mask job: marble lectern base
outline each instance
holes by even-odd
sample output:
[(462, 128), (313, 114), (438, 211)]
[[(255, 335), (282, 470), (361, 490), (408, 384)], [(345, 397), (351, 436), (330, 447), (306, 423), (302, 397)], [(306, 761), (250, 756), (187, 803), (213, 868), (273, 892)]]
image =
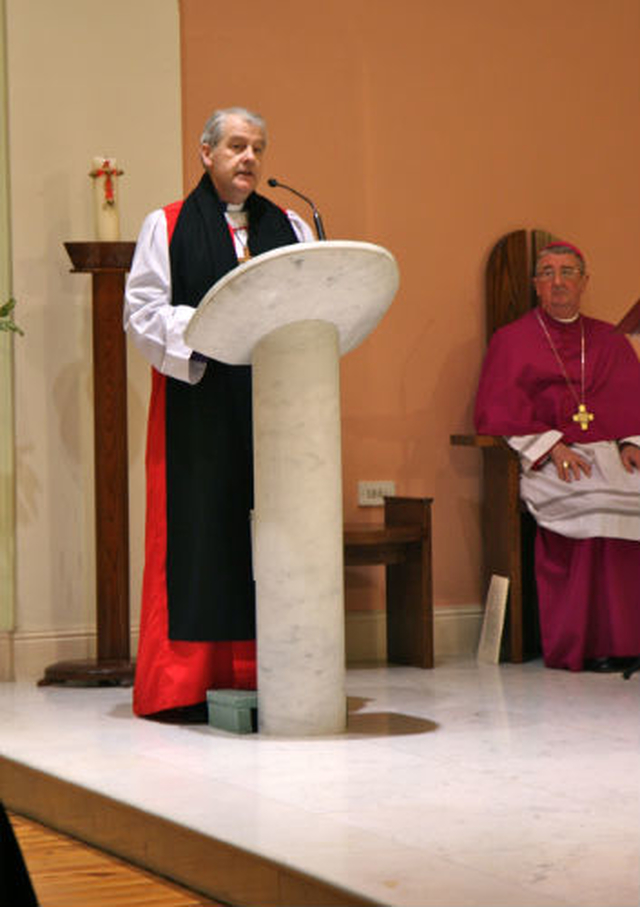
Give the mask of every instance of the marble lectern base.
[(292, 735), (335, 734), (346, 729), (341, 455), (338, 333), (333, 323), (311, 320), (286, 325), (265, 336), (256, 346), (253, 359), (254, 475), (255, 481), (253, 573), (256, 581), (259, 731), (271, 734)]
[(385, 314), (398, 288), (398, 266), (389, 251), (367, 243), (337, 241), (287, 246), (267, 252), (239, 266), (215, 284), (201, 302), (185, 332), (185, 342), (197, 351), (230, 364), (253, 364), (255, 499), (253, 525), (253, 555), (256, 590), (258, 681), (258, 730), (271, 735), (302, 736), (337, 734), (346, 730), (345, 656), (343, 590), (343, 531), (340, 420), (339, 358), (364, 340)]

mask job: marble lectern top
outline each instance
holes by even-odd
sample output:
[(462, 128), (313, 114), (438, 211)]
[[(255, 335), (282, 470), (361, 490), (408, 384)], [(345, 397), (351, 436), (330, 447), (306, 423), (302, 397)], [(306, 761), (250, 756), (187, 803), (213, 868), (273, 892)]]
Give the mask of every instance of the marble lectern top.
[(332, 322), (338, 330), (340, 354), (344, 354), (359, 345), (380, 321), (392, 302), (399, 284), (399, 274), (396, 260), (385, 248), (369, 243), (350, 241), (325, 241), (285, 246), (260, 255), (234, 269), (214, 284), (201, 301), (185, 331), (185, 343), (198, 352), (229, 364), (251, 364), (254, 346), (265, 336), (280, 327), (299, 321), (316, 320)]

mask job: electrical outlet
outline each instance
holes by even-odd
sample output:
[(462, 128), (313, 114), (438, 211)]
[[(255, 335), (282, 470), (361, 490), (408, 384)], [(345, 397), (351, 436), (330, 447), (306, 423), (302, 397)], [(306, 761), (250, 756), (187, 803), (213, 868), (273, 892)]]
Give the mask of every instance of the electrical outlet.
[(382, 506), (384, 503), (384, 496), (395, 496), (395, 482), (388, 480), (380, 480), (376, 481), (358, 481), (358, 506)]

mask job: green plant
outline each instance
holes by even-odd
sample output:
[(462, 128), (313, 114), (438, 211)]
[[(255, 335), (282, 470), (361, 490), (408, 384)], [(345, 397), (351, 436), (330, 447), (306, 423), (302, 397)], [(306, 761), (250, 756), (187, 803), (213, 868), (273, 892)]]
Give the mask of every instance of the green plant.
[(0, 331), (8, 331), (15, 332), (21, 335), (24, 334), (23, 330), (16, 324), (13, 318), (13, 311), (16, 305), (16, 299), (10, 298), (7, 302), (0, 306)]

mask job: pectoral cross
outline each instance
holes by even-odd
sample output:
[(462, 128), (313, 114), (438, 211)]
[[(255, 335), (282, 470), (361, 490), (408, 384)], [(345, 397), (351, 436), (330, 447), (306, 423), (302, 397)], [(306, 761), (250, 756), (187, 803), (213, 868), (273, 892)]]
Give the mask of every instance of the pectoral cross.
[(577, 412), (572, 417), (573, 421), (579, 423), (582, 430), (585, 431), (587, 430), (591, 421), (593, 421), (594, 417), (593, 413), (588, 412), (585, 403), (579, 403)]

